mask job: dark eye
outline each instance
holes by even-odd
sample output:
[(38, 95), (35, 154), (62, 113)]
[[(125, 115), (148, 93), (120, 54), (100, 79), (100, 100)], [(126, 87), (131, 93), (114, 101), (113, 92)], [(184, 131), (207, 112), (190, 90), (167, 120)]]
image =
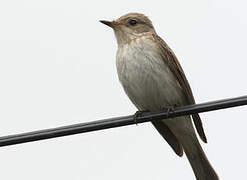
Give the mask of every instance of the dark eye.
[(137, 21), (132, 19), (132, 20), (129, 21), (129, 24), (133, 26), (137, 24)]

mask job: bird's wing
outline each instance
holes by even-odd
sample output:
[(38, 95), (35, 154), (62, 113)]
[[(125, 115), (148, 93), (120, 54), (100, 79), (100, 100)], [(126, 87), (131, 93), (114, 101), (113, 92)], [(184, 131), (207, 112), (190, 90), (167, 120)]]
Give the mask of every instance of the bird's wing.
[[(187, 99), (187, 103), (190, 104), (195, 104), (195, 101), (188, 81), (183, 71), (181, 66), (172, 50), (169, 47), (162, 38), (160, 38), (157, 34), (153, 34), (153, 37), (161, 51), (160, 51), (165, 63), (167, 64), (174, 75), (177, 79), (182, 88)], [(202, 124), (202, 122), (199, 115), (197, 114), (193, 114), (192, 116), (194, 124), (201, 139), (206, 143), (207, 141)]]
[(182, 145), (166, 124), (160, 121), (153, 121), (152, 123), (156, 129), (157, 129), (160, 134), (168, 143), (172, 148), (177, 155), (181, 157), (183, 154), (183, 149)]

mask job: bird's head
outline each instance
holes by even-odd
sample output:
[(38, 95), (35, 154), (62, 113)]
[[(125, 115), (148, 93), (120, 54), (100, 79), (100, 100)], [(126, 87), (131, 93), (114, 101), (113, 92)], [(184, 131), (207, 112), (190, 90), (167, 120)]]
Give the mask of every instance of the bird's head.
[(122, 44), (130, 42), (131, 40), (142, 36), (147, 33), (155, 33), (155, 31), (151, 21), (148, 17), (142, 14), (138, 13), (130, 13), (125, 15), (124, 15), (117, 19), (118, 20), (111, 21), (101, 20), (100, 22), (112, 28), (113, 28), (114, 31), (118, 42), (118, 44)]

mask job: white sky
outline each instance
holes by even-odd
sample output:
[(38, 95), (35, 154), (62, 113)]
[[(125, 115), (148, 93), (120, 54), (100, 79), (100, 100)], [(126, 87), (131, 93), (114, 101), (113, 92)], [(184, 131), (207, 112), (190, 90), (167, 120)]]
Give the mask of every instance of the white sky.
[[(247, 20), (246, 1), (242, 0), (212, 0), (208, 1), (198, 0), (135, 1), (131, 0), (119, 1), (86, 1), (78, 0), (62, 1), (55, 0), (29, 1), (25, 0), (21, 1), (0, 1), (0, 136), (48, 128), (125, 115), (133, 114), (136, 110), (124, 93), (117, 77), (115, 59), (117, 44), (112, 30), (98, 22), (101, 18), (111, 20), (129, 12), (140, 12), (149, 16), (153, 22), (159, 35), (164, 38), (175, 52), (183, 67), (190, 82), (197, 102), (201, 102), (245, 95), (247, 87), (246, 78), (246, 64)], [(177, 157), (163, 139), (149, 123), (54, 139), (0, 148), (0, 179), (9, 180), (17, 179), (34, 180), (54, 179), (65, 180), (89, 180), (93, 179), (110, 180), (140, 179), (144, 180), (185, 179), (195, 179), (187, 159)], [(247, 144), (246, 139), (246, 125), (247, 107), (241, 107), (201, 114), (209, 143), (203, 147), (210, 161), (218, 173), (221, 179), (227, 180), (238, 179), (246, 179)]]

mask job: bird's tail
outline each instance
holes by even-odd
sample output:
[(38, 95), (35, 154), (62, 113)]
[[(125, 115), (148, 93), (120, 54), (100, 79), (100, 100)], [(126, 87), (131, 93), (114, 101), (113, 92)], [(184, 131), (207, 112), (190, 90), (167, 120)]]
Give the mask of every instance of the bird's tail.
[(186, 116), (182, 118), (188, 118), (188, 120), (187, 121), (184, 119), (180, 119), (180, 123), (185, 122), (186, 122), (187, 126), (186, 131), (185, 129), (181, 129), (177, 138), (178, 138), (190, 163), (195, 175), (197, 179), (198, 180), (219, 180), (219, 179), (215, 171), (208, 160), (197, 138), (189, 116)]
[(208, 160), (199, 143), (197, 138), (195, 137), (190, 137), (186, 135), (180, 138), (182, 138), (181, 142), (185, 153), (191, 165), (197, 180), (217, 180), (219, 179), (216, 173)]

